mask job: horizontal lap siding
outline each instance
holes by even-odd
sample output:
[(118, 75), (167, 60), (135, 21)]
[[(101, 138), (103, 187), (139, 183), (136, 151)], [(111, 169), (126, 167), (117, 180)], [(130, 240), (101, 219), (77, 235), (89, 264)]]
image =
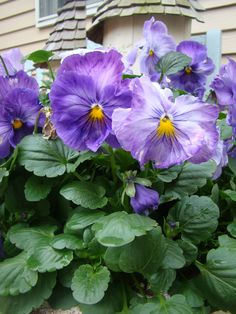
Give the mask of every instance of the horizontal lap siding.
[(0, 0), (0, 52), (16, 47), (20, 48), (24, 54), (30, 53), (34, 50), (41, 49), (44, 47), (46, 40), (47, 40), (52, 29), (52, 27), (38, 28), (36, 27), (35, 12), (35, 0), (18, 0), (2, 1)]
[(201, 34), (207, 33), (206, 32), (211, 29), (220, 29), (222, 32), (222, 63), (227, 62), (227, 57), (230, 57), (236, 59), (236, 0), (200, 0), (200, 3), (207, 9), (203, 14), (205, 23), (200, 23), (196, 21), (193, 21), (192, 26), (192, 34), (196, 35)]

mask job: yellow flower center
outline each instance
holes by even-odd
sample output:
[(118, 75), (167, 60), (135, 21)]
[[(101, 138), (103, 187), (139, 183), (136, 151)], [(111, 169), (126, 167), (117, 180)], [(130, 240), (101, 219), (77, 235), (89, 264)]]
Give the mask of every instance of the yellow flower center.
[(151, 48), (149, 51), (149, 56), (152, 56), (150, 57), (154, 56), (154, 52)]
[(171, 120), (166, 116), (161, 119), (159, 125), (157, 129), (157, 135), (159, 138), (164, 136), (165, 135), (167, 137), (173, 137), (175, 134), (175, 129), (173, 124)]
[(12, 123), (14, 129), (19, 129), (23, 126), (23, 122), (21, 120), (17, 119), (15, 119)]
[(189, 66), (188, 65), (185, 69), (185, 73), (188, 75), (190, 75), (192, 72), (192, 68)]
[(90, 111), (89, 115), (89, 119), (92, 120), (103, 120), (104, 116), (103, 110), (102, 109), (100, 105), (96, 104), (97, 105), (94, 105)]

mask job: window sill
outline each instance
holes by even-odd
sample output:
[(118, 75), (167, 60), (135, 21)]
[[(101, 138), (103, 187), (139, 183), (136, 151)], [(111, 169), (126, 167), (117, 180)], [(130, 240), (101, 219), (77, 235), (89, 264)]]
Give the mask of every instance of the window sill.
[(47, 17), (40, 18), (36, 20), (36, 27), (38, 28), (42, 28), (46, 27), (51, 26), (55, 23), (58, 16), (56, 15), (58, 14), (52, 14), (54, 15), (45, 16)]

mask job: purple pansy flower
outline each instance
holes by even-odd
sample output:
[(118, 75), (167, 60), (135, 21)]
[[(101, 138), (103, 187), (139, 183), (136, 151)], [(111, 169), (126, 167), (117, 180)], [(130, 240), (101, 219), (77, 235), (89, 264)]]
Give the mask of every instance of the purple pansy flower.
[(176, 50), (188, 56), (192, 59), (189, 65), (185, 69), (181, 71), (176, 74), (170, 75), (171, 82), (174, 87), (179, 89), (184, 90), (197, 96), (202, 98), (205, 90), (204, 86), (206, 85), (207, 76), (214, 72), (214, 65), (212, 60), (207, 57), (207, 50), (205, 46), (197, 42), (193, 41), (183, 41), (177, 46)]
[(0, 159), (8, 156), (10, 152), (10, 148), (16, 146), (24, 136), (32, 133), (36, 119), (36, 117), (41, 107), (39, 103), (38, 96), (33, 90), (25, 88), (15, 88), (8, 92), (7, 96), (3, 99), (3, 105), (0, 109)]
[(129, 107), (131, 102), (132, 94), (129, 88), (129, 80), (122, 81), (122, 74), (124, 67), (121, 59), (122, 57), (115, 49), (108, 52), (104, 52), (94, 51), (83, 56), (79, 55), (74, 55), (66, 58), (59, 70), (58, 76), (53, 85), (50, 95), (53, 113), (52, 119), (59, 136), (67, 145), (76, 150), (85, 150), (89, 149), (95, 152), (112, 132), (111, 123), (111, 117), (115, 108), (124, 107)]
[[(135, 79), (132, 106), (130, 109), (116, 109), (113, 114), (112, 118), (113, 122), (113, 129), (118, 140), (124, 149), (130, 151), (133, 156), (140, 162), (141, 166), (152, 160), (157, 168), (166, 168), (172, 165), (180, 164), (196, 155), (207, 143), (211, 149), (214, 148), (208, 155), (209, 160), (215, 152), (218, 139), (218, 133), (215, 124), (218, 114), (218, 108), (213, 105), (201, 102), (198, 98), (188, 95), (182, 95), (173, 100), (173, 95), (170, 89), (161, 89), (159, 83), (153, 83), (147, 78)], [(203, 155), (202, 161), (199, 157), (198, 163), (207, 160)], [(206, 133), (209, 133), (208, 140), (206, 144)]]
[[(5, 52), (1, 55), (10, 76), (14, 75), (17, 72), (24, 69), (24, 66), (22, 62), (23, 58), (23, 56), (21, 52), (18, 48), (14, 48), (10, 50)], [(7, 76), (7, 74), (1, 60), (0, 61), (0, 75), (5, 76)]]
[(219, 74), (214, 80), (211, 85), (211, 86), (214, 90), (216, 94), (218, 102), (219, 105), (224, 107), (227, 106), (229, 111), (228, 116), (228, 122), (233, 128), (233, 132), (235, 136), (236, 130), (236, 83), (235, 79), (236, 75), (236, 63), (234, 60), (230, 59), (229, 60), (228, 64), (222, 66)]
[(236, 75), (236, 63), (234, 60), (230, 59), (229, 60), (228, 64), (224, 65), (221, 67), (219, 75), (214, 79), (211, 85), (211, 86), (214, 90), (216, 94), (218, 102), (219, 105), (224, 106), (232, 105), (236, 103), (236, 83), (235, 79)]
[(154, 81), (158, 75), (158, 74), (155, 68), (160, 58), (169, 52), (175, 50), (176, 45), (172, 37), (168, 33), (167, 28), (165, 24), (159, 21), (155, 21), (154, 17), (144, 23), (144, 28), (143, 32), (144, 38), (144, 44), (141, 52), (140, 59), (140, 69), (142, 73), (151, 77)]
[(139, 214), (144, 214), (148, 215), (151, 211), (155, 210), (158, 208), (159, 200), (159, 194), (155, 190), (151, 189), (139, 184), (135, 184), (135, 196), (130, 198), (130, 203), (134, 211)]

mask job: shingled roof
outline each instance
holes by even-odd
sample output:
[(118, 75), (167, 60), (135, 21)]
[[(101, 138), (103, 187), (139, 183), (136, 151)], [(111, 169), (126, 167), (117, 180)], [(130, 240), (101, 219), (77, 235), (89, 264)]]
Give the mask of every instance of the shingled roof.
[(102, 26), (103, 21), (109, 18), (121, 16), (120, 17), (143, 14), (165, 14), (180, 15), (192, 18), (202, 22), (201, 14), (199, 13), (204, 10), (197, 0), (105, 0), (99, 7), (96, 15), (94, 16), (92, 25), (87, 33), (88, 37), (92, 40), (96, 40)]
[(75, 1), (68, 0), (62, 8), (58, 9), (58, 17), (55, 23), (54, 29), (50, 34), (50, 36), (46, 43), (44, 49), (50, 51), (55, 52), (54, 59), (59, 59), (59, 53), (66, 51), (71, 50), (78, 48), (86, 48), (86, 5), (85, 0)]

